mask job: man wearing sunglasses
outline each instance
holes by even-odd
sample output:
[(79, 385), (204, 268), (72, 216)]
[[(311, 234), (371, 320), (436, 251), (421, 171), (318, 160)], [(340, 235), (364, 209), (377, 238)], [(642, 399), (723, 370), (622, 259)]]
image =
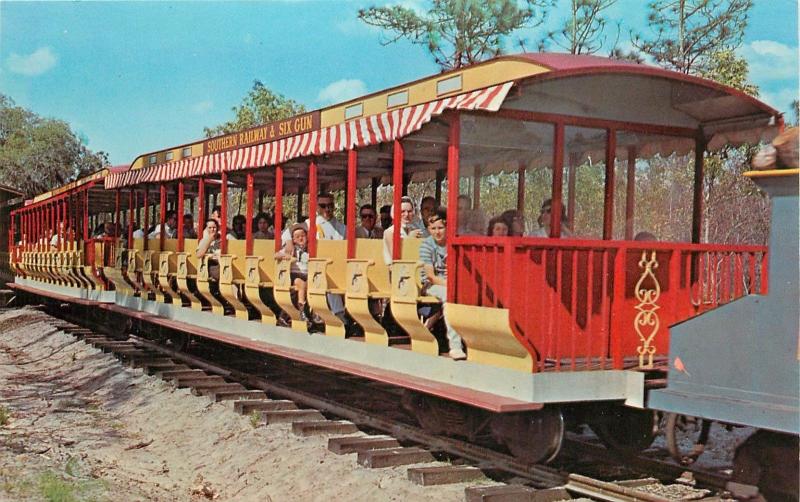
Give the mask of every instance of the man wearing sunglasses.
[(360, 209), (360, 224), (356, 229), (356, 238), (377, 239), (382, 239), (384, 230), (376, 225), (377, 215), (374, 206), (371, 204), (364, 204)]

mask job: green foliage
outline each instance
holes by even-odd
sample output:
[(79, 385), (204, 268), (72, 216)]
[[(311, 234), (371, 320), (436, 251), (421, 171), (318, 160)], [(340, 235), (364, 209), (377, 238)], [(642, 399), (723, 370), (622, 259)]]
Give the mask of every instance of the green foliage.
[(428, 11), (422, 14), (401, 5), (379, 7), (375, 6), (359, 10), (358, 18), (369, 25), (381, 28), (391, 34), (381, 42), (386, 45), (404, 38), (416, 44), (425, 46), (442, 69), (452, 69), (475, 63), (502, 53), (505, 40), (511, 33), (520, 28), (539, 25), (544, 19), (545, 7), (551, 5), (551, 0), (432, 0)]
[(211, 137), (230, 133), (259, 125), (291, 117), (307, 111), (303, 105), (270, 90), (260, 80), (255, 80), (251, 89), (238, 107), (231, 107), (236, 119), (217, 126), (204, 128), (205, 137)]
[(645, 61), (643, 57), (640, 53), (631, 50), (627, 51), (621, 49), (615, 46), (610, 52), (608, 57), (611, 59), (615, 59), (624, 61), (628, 61), (640, 64), (644, 63)]
[(710, 65), (715, 54), (724, 51), (731, 51), (740, 45), (747, 24), (749, 11), (752, 6), (752, 0), (654, 0), (649, 3), (648, 23), (653, 33), (648, 37), (638, 34), (634, 36), (633, 44), (637, 49), (654, 58), (657, 63), (667, 68), (688, 74), (700, 74)]
[(4, 406), (0, 406), (0, 427), (7, 425), (10, 421), (11, 414), (10, 413), (8, 409)]
[(571, 54), (593, 54), (598, 52), (605, 42), (606, 19), (601, 12), (613, 5), (618, 0), (567, 0), (567, 9), (557, 9), (563, 11), (567, 11), (569, 15), (565, 19), (561, 27), (556, 30), (550, 31), (540, 43), (539, 50), (545, 50), (552, 45)]
[(260, 413), (256, 410), (254, 410), (250, 413), (249, 418), (249, 420), (251, 427), (256, 428), (260, 425), (261, 421), (261, 417)]
[(44, 499), (49, 502), (77, 502), (79, 499), (78, 488), (74, 483), (66, 481), (53, 472), (45, 472), (39, 476), (38, 485), (40, 492)]
[(748, 82), (748, 78), (749, 68), (746, 59), (737, 56), (733, 50), (725, 50), (714, 53), (710, 56), (704, 68), (700, 73), (702, 77), (710, 79), (722, 84), (738, 89), (754, 97), (758, 97), (759, 93), (758, 87)]
[(102, 152), (95, 153), (87, 149), (65, 121), (44, 118), (22, 107), (18, 107), (10, 97), (0, 94), (0, 183), (16, 187), (29, 196), (44, 192), (101, 169), (109, 164), (106, 154)]

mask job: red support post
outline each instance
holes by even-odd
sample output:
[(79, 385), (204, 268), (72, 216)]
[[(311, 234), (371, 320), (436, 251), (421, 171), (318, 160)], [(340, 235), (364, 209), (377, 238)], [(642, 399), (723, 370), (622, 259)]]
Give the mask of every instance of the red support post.
[(128, 248), (133, 248), (133, 241), (134, 213), (136, 209), (136, 205), (134, 199), (135, 195), (135, 191), (131, 189), (128, 194), (128, 202), (129, 210), (128, 217), (127, 240)]
[(246, 255), (250, 256), (253, 252), (253, 235), (252, 228), (254, 200), (254, 176), (252, 171), (248, 171), (246, 175), (246, 220), (245, 229), (246, 251)]
[(460, 118), (458, 112), (450, 116), (449, 127), (449, 137), (447, 153), (448, 189), (448, 210), (446, 236), (448, 252), (447, 269), (447, 302), (454, 302), (456, 298), (456, 271), (458, 258), (454, 252), (453, 243), (456, 235), (458, 220), (459, 170)]
[(220, 204), (221, 208), (220, 213), (220, 220), (219, 229), (221, 237), (221, 254), (227, 254), (228, 247), (227, 244), (227, 222), (228, 182), (228, 177), (227, 173), (224, 169), (221, 174), (221, 188), (220, 197), (221, 201)]
[(178, 181), (177, 192), (177, 248), (178, 252), (184, 252), (184, 232), (185, 232), (183, 215), (184, 211), (184, 182), (182, 179)]
[(52, 239), (52, 235), (58, 234), (57, 233), (57, 202), (54, 201), (49, 204), (50, 208), (48, 218), (49, 216), (48, 227), (48, 234), (53, 233), (51, 235), (47, 235), (47, 239), (45, 243), (45, 250), (50, 252), (50, 242)]
[(616, 129), (606, 129), (606, 153), (605, 157), (606, 169), (604, 197), (604, 212), (603, 235), (603, 240), (613, 240), (613, 234), (614, 205), (615, 173), (616, 141)]
[(403, 175), (404, 161), (404, 149), (401, 141), (398, 139), (394, 141), (393, 160), (393, 208), (392, 212), (394, 232), (393, 230), (392, 253), (393, 260), (401, 259), (401, 234), (400, 230), (402, 189), (404, 177)]
[(551, 222), (550, 237), (558, 238), (561, 234), (561, 226), (563, 202), (562, 204), (563, 182), (564, 152), (564, 123), (555, 123), (555, 131), (553, 157), (553, 172), (551, 206)]
[(347, 165), (347, 204), (346, 224), (347, 256), (349, 260), (355, 258), (356, 250), (356, 212), (358, 208), (356, 207), (357, 171), (358, 152), (354, 149), (348, 150)]
[(206, 196), (205, 189), (205, 183), (204, 178), (198, 178), (198, 213), (197, 230), (198, 238), (201, 238), (205, 228), (206, 218), (206, 204), (205, 200)]
[(94, 247), (93, 242), (90, 242), (89, 215), (89, 192), (87, 188), (84, 192), (83, 216), (84, 228), (84, 241), (85, 255), (87, 263), (86, 264), (94, 268)]
[(275, 251), (277, 252), (281, 249), (282, 245), (283, 215), (283, 202), (284, 180), (284, 173), (282, 165), (275, 165), (275, 183), (274, 198), (275, 196), (274, 219)]
[(164, 242), (166, 237), (165, 226), (166, 213), (167, 197), (167, 190), (166, 185), (162, 183), (160, 186), (159, 213), (160, 226), (159, 237), (159, 250), (162, 251), (164, 250)]
[[(308, 249), (310, 257), (316, 257), (317, 247), (317, 233), (316, 229), (317, 211), (318, 171), (318, 167), (315, 160), (311, 160), (309, 164), (309, 180), (308, 184), (309, 198), (309, 217), (308, 240)], [(298, 207), (301, 199), (298, 193)]]
[(145, 186), (143, 197), (143, 206), (144, 204), (143, 218), (144, 220), (142, 228), (144, 236), (143, 239), (143, 249), (148, 251), (149, 241), (148, 237), (149, 213), (149, 188)]

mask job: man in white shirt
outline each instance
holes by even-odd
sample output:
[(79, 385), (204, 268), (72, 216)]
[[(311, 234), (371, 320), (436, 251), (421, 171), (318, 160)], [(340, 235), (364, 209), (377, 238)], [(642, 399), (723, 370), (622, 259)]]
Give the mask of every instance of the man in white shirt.
[[(346, 237), (346, 227), (334, 217), (335, 204), (332, 195), (328, 193), (323, 193), (318, 196), (318, 201), (316, 223), (316, 232), (317, 240), (344, 240)], [(288, 227), (281, 235), (283, 246), (292, 241)], [(310, 227), (310, 219), (306, 219), (304, 223), (307, 229)]]
[[(400, 233), (401, 239), (408, 237), (420, 238), (423, 237), (423, 231), (416, 225), (414, 220), (415, 212), (415, 207), (411, 198), (405, 196), (401, 198)], [(384, 259), (387, 265), (391, 265), (392, 259), (393, 234), (397, 225), (392, 225), (384, 231)]]
[[(175, 211), (168, 211), (165, 216), (165, 238), (170, 239), (177, 238), (177, 215)], [(148, 238), (151, 239), (159, 238), (161, 233), (161, 226), (159, 223), (154, 230), (148, 235)]]

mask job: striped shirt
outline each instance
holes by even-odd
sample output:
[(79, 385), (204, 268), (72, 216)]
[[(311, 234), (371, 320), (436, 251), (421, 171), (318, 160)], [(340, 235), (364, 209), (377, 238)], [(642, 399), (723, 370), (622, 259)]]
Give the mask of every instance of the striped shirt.
[[(446, 280), (447, 276), (446, 262), (447, 258), (447, 247), (440, 245), (431, 237), (426, 237), (420, 245), (419, 254), (420, 260), (423, 264), (432, 265), (435, 275)], [(427, 278), (423, 268), (422, 278), (424, 284), (429, 285), (431, 281)]]

